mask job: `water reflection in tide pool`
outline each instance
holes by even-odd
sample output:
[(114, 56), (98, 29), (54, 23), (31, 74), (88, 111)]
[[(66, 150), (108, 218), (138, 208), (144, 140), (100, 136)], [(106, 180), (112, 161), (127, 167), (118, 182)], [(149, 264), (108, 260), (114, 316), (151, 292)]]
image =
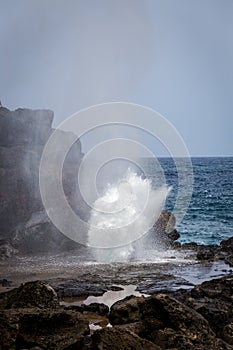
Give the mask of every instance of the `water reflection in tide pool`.
[(82, 304), (89, 305), (93, 303), (103, 303), (109, 307), (109, 308), (116, 302), (123, 299), (128, 296), (132, 296), (131, 295), (140, 297), (141, 296), (147, 297), (150, 295), (136, 291), (137, 286), (135, 285), (129, 285), (125, 286), (121, 285), (116, 285), (117, 289), (120, 287), (123, 290), (111, 290), (106, 292), (101, 296), (90, 296), (86, 298), (73, 298), (65, 299), (59, 304), (66, 306), (81, 306)]

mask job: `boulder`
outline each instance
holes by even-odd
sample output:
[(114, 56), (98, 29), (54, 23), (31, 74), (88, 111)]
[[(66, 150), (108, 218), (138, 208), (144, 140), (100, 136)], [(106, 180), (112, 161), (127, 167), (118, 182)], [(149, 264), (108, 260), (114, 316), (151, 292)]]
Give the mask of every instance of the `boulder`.
[(157, 350), (162, 349), (158, 346), (157, 346), (151, 342), (141, 338), (134, 333), (129, 331), (118, 328), (105, 328), (94, 332), (91, 338), (91, 342), (90, 349), (95, 350), (107, 350), (111, 349), (118, 350), (126, 350), (130, 349), (139, 350)]
[(111, 307), (110, 314), (110, 321), (113, 325), (117, 325), (126, 330), (135, 332), (139, 336), (152, 342), (164, 349), (205, 349), (211, 346), (211, 349), (231, 349), (231, 346), (216, 337), (208, 322), (200, 313), (174, 298), (165, 294), (159, 294), (148, 298), (138, 297), (127, 298), (122, 301), (116, 303)]
[(108, 314), (109, 312), (109, 307), (103, 303), (92, 303), (88, 305), (82, 304), (81, 306), (84, 312), (85, 311), (91, 312), (101, 315), (99, 316), (104, 316)]
[(52, 309), (45, 310), (31, 309), (20, 309), (16, 310), (7, 310), (0, 312), (0, 348), (5, 350), (20, 349), (31, 349), (35, 348), (53, 350), (59, 349), (63, 350), (74, 349), (79, 349), (84, 337), (90, 333), (89, 324), (80, 313), (73, 311), (68, 311)]
[(200, 246), (197, 251), (197, 255), (196, 256), (198, 260), (204, 260), (213, 261), (215, 257), (215, 254), (216, 252), (214, 248), (216, 247), (213, 247), (209, 246), (211, 247)]
[(222, 331), (222, 337), (228, 344), (233, 345), (233, 322), (230, 323), (224, 326), (223, 330)]
[(175, 228), (176, 221), (175, 216), (171, 213), (165, 210), (163, 210), (160, 215), (153, 228), (154, 234), (154, 236), (158, 242), (159, 241), (162, 245), (169, 246), (173, 246), (176, 240), (180, 239), (180, 235), (178, 232)]
[(229, 252), (233, 254), (233, 237), (230, 238), (226, 240), (223, 240), (220, 244), (221, 250), (224, 251)]
[[(233, 319), (233, 308), (232, 304), (233, 286), (233, 276), (226, 276), (220, 278), (209, 281), (204, 282), (200, 285), (195, 286), (191, 291), (183, 290), (172, 292), (173, 296), (181, 301), (191, 308), (195, 310), (203, 316), (208, 322), (211, 328), (219, 338), (222, 338), (223, 340), (228, 342), (226, 336), (227, 332), (224, 330), (227, 325), (232, 323)], [(230, 333), (230, 326), (229, 331)]]
[(57, 295), (54, 290), (50, 285), (45, 282), (41, 281), (36, 281), (32, 282), (28, 282), (23, 284), (18, 288), (16, 288), (8, 292), (1, 294), (1, 309), (31, 308), (35, 307), (40, 309), (49, 308), (58, 308), (59, 304)]
[(84, 337), (89, 334), (89, 322), (79, 312), (70, 310), (65, 310), (60, 307), (56, 293), (51, 286), (44, 282), (39, 281), (28, 282), (13, 290), (0, 294), (0, 349), (8, 350), (15, 349), (29, 349), (37, 347), (43, 349), (77, 349), (81, 343)]

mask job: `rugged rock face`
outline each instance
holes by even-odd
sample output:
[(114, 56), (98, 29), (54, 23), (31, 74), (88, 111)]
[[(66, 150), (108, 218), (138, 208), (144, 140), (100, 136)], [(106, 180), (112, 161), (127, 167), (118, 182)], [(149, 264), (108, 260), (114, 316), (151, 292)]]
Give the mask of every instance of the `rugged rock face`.
[(195, 253), (197, 260), (202, 261), (213, 261), (224, 260), (226, 264), (227, 264), (232, 267), (233, 265), (233, 237), (230, 238), (226, 240), (224, 240), (219, 244), (221, 245), (198, 245), (197, 243), (193, 242), (183, 244), (180, 248), (183, 250), (187, 250), (192, 251)]
[(99, 314), (106, 314), (108, 308), (104, 305), (95, 303), (86, 308), (65, 308), (59, 305), (56, 293), (47, 283), (38, 281), (26, 283), (16, 289), (0, 294), (0, 348), (5, 350), (22, 349), (54, 349), (69, 350), (73, 349), (88, 350), (148, 349), (207, 350), (233, 350), (233, 308), (232, 304), (233, 282), (233, 277), (229, 276), (206, 282), (189, 290), (180, 290), (164, 294), (157, 294), (147, 298), (131, 296), (117, 302), (111, 307), (109, 319), (113, 327), (106, 327), (90, 333), (88, 322), (85, 313), (92, 313), (92, 318)]
[[(180, 247), (180, 243), (176, 241), (180, 238), (180, 234), (178, 232), (175, 227), (176, 223), (176, 219), (174, 215), (171, 213), (165, 210), (163, 210), (160, 215), (153, 228), (151, 234), (154, 238), (156, 245), (158, 245), (158, 241), (162, 247), (169, 248), (175, 248)], [(150, 242), (151, 240), (151, 235), (150, 237)]]
[(40, 309), (47, 308), (56, 308), (60, 306), (58, 300), (57, 295), (52, 287), (46, 283), (41, 281), (37, 281), (35, 282), (28, 282), (13, 290), (6, 293), (0, 294), (1, 297), (0, 302), (2, 308), (6, 309), (29, 308), (35, 307)]
[[(195, 288), (191, 291), (177, 292), (175, 298), (165, 294), (159, 294), (146, 298), (130, 297), (116, 303), (112, 306), (109, 317), (112, 324), (135, 333), (142, 338), (144, 338), (154, 343), (162, 349), (205, 349), (209, 348), (214, 349), (232, 349), (231, 345), (232, 339), (232, 306), (229, 297), (232, 296), (232, 283), (226, 279), (220, 279), (217, 284), (213, 281), (204, 283), (200, 286)], [(194, 301), (193, 295), (197, 295), (197, 289), (200, 296), (200, 301)], [(218, 305), (220, 293), (224, 300)], [(177, 300), (178, 297), (182, 302)]]
[(225, 340), (230, 334), (231, 328), (231, 324), (233, 321), (233, 308), (232, 304), (233, 288), (233, 276), (227, 276), (225, 277), (204, 282), (200, 285), (195, 286), (191, 291), (185, 291), (181, 292), (179, 291), (174, 293), (175, 297), (177, 298), (190, 307), (194, 309), (204, 317), (209, 323), (211, 328), (216, 334), (216, 335)]
[(0, 305), (0, 348), (5, 350), (20, 349), (32, 349), (36, 347), (44, 349), (71, 349), (79, 348), (79, 344), (81, 344), (84, 336), (90, 333), (88, 322), (78, 311), (64, 310), (60, 307), (56, 293), (47, 283), (39, 281), (24, 283), (18, 288), (8, 292), (1, 294)]
[[(11, 255), (17, 251), (13, 249), (17, 249), (21, 252), (28, 252), (32, 253), (63, 249), (69, 246), (68, 239), (61, 234), (52, 224), (46, 214), (41, 200), (39, 188), (39, 168), (41, 156), (45, 145), (49, 137), (53, 131), (52, 125), (53, 117), (53, 112), (49, 110), (40, 110), (18, 109), (14, 112), (0, 106), (0, 221), (0, 230), (1, 238), (6, 246), (0, 249), (0, 254), (3, 258)], [(82, 158), (81, 145), (78, 139), (72, 146), (65, 160), (63, 170), (63, 185), (65, 194), (68, 201), (72, 207), (80, 216), (84, 216), (84, 211), (77, 186), (76, 179), (78, 168)], [(61, 141), (74, 136), (73, 134), (60, 131)], [(54, 157), (59, 156), (60, 149), (56, 149), (54, 153)], [(56, 174), (48, 172), (48, 176), (52, 179)]]
[(94, 333), (91, 338), (91, 344), (89, 345), (91, 350), (107, 350), (111, 349), (118, 350), (126, 350), (130, 349), (139, 350), (158, 350), (161, 348), (150, 342), (139, 337), (134, 333), (123, 329), (115, 328), (104, 328), (106, 329), (99, 330)]
[(83, 337), (90, 333), (88, 322), (80, 313), (72, 311), (56, 310), (51, 309), (47, 310), (27, 309), (21, 309), (17, 310), (5, 310), (4, 312), (0, 312), (0, 333), (1, 337), (0, 344), (1, 348), (5, 350), (20, 349), (32, 349), (37, 346), (41, 349), (79, 349), (79, 344), (82, 343)]

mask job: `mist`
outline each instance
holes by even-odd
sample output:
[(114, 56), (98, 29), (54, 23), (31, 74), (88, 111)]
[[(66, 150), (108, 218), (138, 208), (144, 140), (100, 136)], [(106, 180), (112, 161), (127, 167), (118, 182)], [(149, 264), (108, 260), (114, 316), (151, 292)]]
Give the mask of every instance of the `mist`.
[[(83, 108), (100, 103), (114, 101), (134, 102), (154, 108), (174, 124), (183, 136), (192, 155), (228, 155), (232, 153), (231, 120), (233, 106), (230, 92), (233, 87), (232, 67), (233, 57), (232, 21), (233, 6), (232, 1), (193, 1), (178, 0), (174, 2), (168, 0), (144, 1), (72, 1), (66, 2), (58, 0), (44, 1), (12, 1), (2, 1), (0, 17), (0, 39), (2, 51), (0, 58), (0, 98), (5, 106), (11, 109), (20, 107), (39, 108), (49, 108), (55, 112), (54, 126), (72, 114)], [(145, 143), (155, 150), (154, 140), (145, 139)], [(89, 147), (89, 143), (84, 140), (82, 148), (86, 151)], [(161, 150), (160, 155), (166, 154)]]

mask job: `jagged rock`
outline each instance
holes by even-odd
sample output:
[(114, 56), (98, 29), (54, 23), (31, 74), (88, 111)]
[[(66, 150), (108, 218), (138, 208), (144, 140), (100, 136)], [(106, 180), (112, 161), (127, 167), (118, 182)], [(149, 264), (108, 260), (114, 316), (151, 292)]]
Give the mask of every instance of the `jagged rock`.
[[(37, 253), (51, 251), (49, 252), (54, 252), (59, 251), (67, 245), (68, 239), (54, 227), (47, 215), (45, 211), (39, 211), (32, 214), (29, 220), (24, 223), (19, 224), (15, 229), (11, 240), (13, 245), (19, 250), (23, 253), (30, 253), (32, 252)], [(73, 248), (77, 248), (78, 246), (74, 241), (72, 244)]]
[(139, 350), (157, 350), (162, 349), (151, 342), (141, 338), (132, 332), (118, 328), (104, 328), (106, 329), (99, 330), (94, 333), (91, 338), (92, 342), (90, 349), (95, 350), (107, 350), (111, 349), (118, 350), (126, 350), (130, 349)]
[(223, 240), (220, 244), (222, 250), (225, 251), (233, 253), (233, 237), (230, 238), (226, 240)]
[(231, 345), (233, 345), (233, 322), (230, 323), (224, 326), (223, 330), (222, 331), (222, 337), (225, 341)]
[(3, 287), (10, 287), (12, 285), (12, 281), (5, 279), (1, 279), (0, 281), (0, 285)]
[(113, 304), (110, 310), (110, 312), (109, 319), (112, 325), (119, 325), (137, 322), (140, 321), (140, 310), (139, 305), (143, 304), (145, 300), (144, 301), (144, 297), (138, 298), (139, 297), (129, 296)]
[(109, 307), (106, 305), (102, 303), (92, 303), (88, 305), (84, 304), (78, 305), (73, 305), (65, 306), (65, 310), (74, 310), (78, 311), (82, 313), (85, 312), (89, 312), (94, 313), (98, 315), (103, 316), (107, 315), (109, 312)]
[(196, 242), (188, 242), (190, 243), (186, 243), (182, 244), (181, 248), (184, 250), (197, 250), (199, 246), (198, 245)]
[(233, 255), (231, 255), (226, 258), (225, 259), (225, 263), (229, 265), (231, 267), (233, 267)]
[[(6, 108), (0, 107), (0, 184), (0, 230), (2, 237), (6, 239), (13, 247), (24, 253), (35, 253), (43, 251), (61, 251), (70, 247), (70, 240), (60, 233), (57, 229), (48, 219), (41, 199), (39, 185), (39, 169), (41, 156), (45, 145), (54, 130), (52, 127), (53, 116), (53, 112), (48, 110), (41, 110), (19, 109), (15, 111), (10, 111)], [(73, 144), (70, 149), (63, 164), (63, 171), (62, 178), (65, 196), (67, 200), (75, 212), (82, 218), (88, 217), (88, 209), (81, 197), (80, 192), (77, 186), (77, 174), (83, 155), (81, 151), (81, 143), (74, 134), (60, 130), (57, 133), (59, 137), (59, 146), (54, 150), (53, 159), (54, 163), (60, 155), (63, 144), (72, 140)], [(56, 177), (56, 172), (52, 169), (47, 169), (46, 176), (53, 181)], [(72, 242), (72, 246), (76, 245)], [(37, 219), (35, 223), (35, 216)]]
[(135, 297), (127, 298), (122, 301), (116, 303), (111, 307), (110, 314), (110, 320), (113, 325), (121, 325), (124, 329), (133, 331), (141, 337), (146, 339), (154, 343), (164, 349), (176, 348), (177, 349), (207, 349), (211, 344), (211, 349), (229, 349), (233, 348), (222, 340), (217, 339), (208, 322), (201, 314), (182, 303), (176, 299), (164, 294), (159, 294), (148, 298), (139, 298)]
[(0, 108), (0, 145), (8, 147), (19, 146), (29, 146), (30, 148), (39, 144), (44, 145), (46, 142), (51, 132), (51, 127), (53, 119), (53, 112), (49, 110), (42, 110), (18, 109), (14, 111), (7, 111), (4, 109)]
[(198, 260), (204, 260), (213, 261), (215, 256), (215, 252), (214, 247), (208, 247), (202, 246), (198, 248), (197, 255), (196, 255)]
[(182, 302), (194, 309), (204, 317), (208, 321), (211, 328), (216, 334), (217, 336), (221, 338), (225, 341), (227, 341), (226, 337), (224, 337), (225, 331), (224, 333), (225, 326), (233, 322), (233, 307), (232, 303), (233, 287), (233, 276), (227, 276), (220, 278), (209, 281), (204, 282), (200, 285), (195, 286), (191, 291), (183, 290), (178, 291), (171, 293)]
[(57, 285), (54, 285), (54, 289), (59, 297), (60, 298), (69, 297), (88, 296), (92, 295), (93, 296), (101, 296), (109, 289), (105, 286), (88, 283), (76, 281), (74, 281), (76, 280), (72, 281), (61, 283)]
[(16, 288), (8, 292), (1, 294), (1, 308), (4, 309), (30, 308), (34, 307), (42, 309), (45, 308), (58, 308), (59, 304), (56, 292), (54, 290), (50, 285), (45, 282), (41, 281), (36, 281), (32, 282), (28, 282), (23, 284), (18, 288)]
[(154, 244), (158, 249), (158, 245), (159, 245), (164, 248), (179, 248), (180, 246), (180, 242), (174, 242), (180, 238), (180, 234), (179, 233), (175, 228), (176, 221), (175, 217), (172, 213), (165, 210), (163, 210), (160, 215), (158, 219), (155, 223), (149, 234), (143, 240), (145, 245), (152, 247), (150, 246)]
[(20, 309), (16, 310), (7, 310), (0, 312), (0, 348), (5, 350), (20, 349), (30, 349), (34, 347), (51, 350), (59, 349), (63, 350), (67, 349), (79, 349), (84, 337), (90, 333), (89, 324), (80, 313), (73, 311), (68, 311), (52, 309), (45, 310), (31, 309)]
[(102, 303), (92, 303), (88, 305), (82, 304), (83, 311), (86, 311), (95, 313), (100, 315), (103, 316), (107, 315), (109, 311), (109, 307), (106, 305)]

